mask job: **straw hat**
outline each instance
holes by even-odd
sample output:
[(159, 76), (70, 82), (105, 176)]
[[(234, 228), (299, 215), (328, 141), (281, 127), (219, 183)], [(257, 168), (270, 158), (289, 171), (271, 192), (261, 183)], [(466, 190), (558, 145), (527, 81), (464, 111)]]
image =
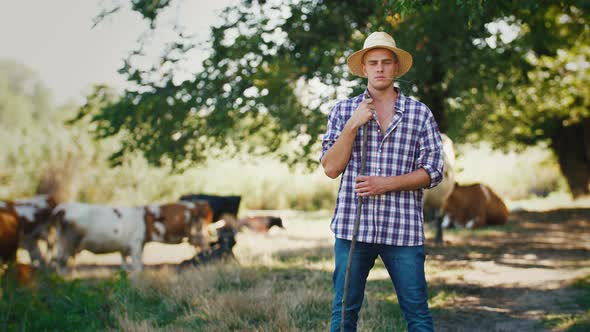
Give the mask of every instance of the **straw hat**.
[(399, 77), (408, 72), (411, 67), (413, 62), (411, 54), (406, 51), (396, 47), (395, 40), (388, 34), (384, 32), (374, 32), (368, 36), (365, 41), (362, 49), (354, 53), (348, 57), (347, 62), (350, 72), (358, 76), (367, 77), (362, 70), (362, 61), (366, 52), (372, 49), (381, 48), (390, 50), (396, 54), (399, 61), (399, 68), (396, 77)]

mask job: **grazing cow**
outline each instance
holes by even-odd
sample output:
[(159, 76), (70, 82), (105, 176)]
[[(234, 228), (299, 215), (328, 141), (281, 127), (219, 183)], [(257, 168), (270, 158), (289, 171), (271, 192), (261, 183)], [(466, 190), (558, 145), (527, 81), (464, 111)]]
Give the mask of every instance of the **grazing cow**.
[(444, 205), (447, 199), (453, 190), (455, 182), (455, 174), (454, 170), (455, 156), (452, 140), (445, 134), (441, 134), (443, 146), (443, 157), (444, 165), (443, 180), (435, 188), (424, 190), (423, 203), (425, 215), (431, 215), (433, 220), (436, 224), (436, 236), (435, 240), (436, 244), (443, 244), (443, 234), (442, 225), (444, 214)]
[[(50, 258), (49, 253), (53, 243), (49, 238), (50, 228), (50, 218), (51, 212), (56, 204), (54, 199), (48, 195), (38, 195), (31, 198), (15, 200), (14, 202), (5, 202), (2, 204), (12, 206), (20, 225), (19, 247), (28, 251), (32, 264), (37, 265), (44, 265), (48, 263)], [(39, 241), (46, 241), (48, 250), (47, 255), (42, 255), (39, 245)]]
[(250, 217), (240, 218), (238, 222), (240, 227), (246, 227), (251, 230), (260, 233), (267, 233), (272, 226), (276, 226), (282, 228), (284, 228), (281, 218), (277, 217), (267, 216), (254, 216)]
[(209, 247), (208, 233), (205, 224), (210, 222), (212, 213), (207, 203), (201, 202), (194, 203), (176, 203), (159, 205), (151, 205), (140, 207), (115, 207), (77, 203), (66, 203), (58, 205), (55, 209), (54, 214), (58, 232), (57, 255), (58, 267), (63, 270), (68, 259), (84, 249), (97, 253), (120, 252), (123, 258), (125, 264), (127, 257), (131, 256), (131, 268), (136, 271), (142, 269), (142, 253), (144, 244), (149, 241), (154, 241), (168, 243), (179, 243), (186, 237), (190, 243), (207, 251)]
[(473, 228), (482, 227), (486, 225), (501, 225), (505, 224), (508, 218), (509, 211), (500, 197), (489, 187), (483, 184), (478, 183), (470, 185), (462, 186), (456, 184), (445, 205), (445, 225), (456, 225), (469, 228)]
[(180, 198), (182, 202), (183, 201), (191, 202), (200, 200), (208, 202), (213, 212), (213, 222), (221, 220), (223, 214), (228, 214), (232, 215), (237, 218), (237, 216), (241, 199), (241, 196), (221, 196), (201, 194), (190, 194), (188, 195), (184, 195)]
[(0, 202), (0, 264), (3, 262), (12, 262), (16, 261), (16, 255), (18, 247), (20, 235), (20, 226), (16, 212), (12, 203)]
[[(157, 206), (149, 206), (149, 211), (151, 211), (153, 218), (149, 218), (147, 224), (148, 230), (146, 238), (147, 241), (154, 241), (174, 244), (182, 242), (185, 237), (191, 236), (189, 242), (197, 246), (202, 247), (208, 243), (208, 239), (199, 236), (207, 232), (206, 228), (213, 223), (213, 214), (212, 210), (207, 202), (198, 200), (193, 202), (188, 202), (170, 203)], [(153, 229), (149, 228), (153, 225)]]

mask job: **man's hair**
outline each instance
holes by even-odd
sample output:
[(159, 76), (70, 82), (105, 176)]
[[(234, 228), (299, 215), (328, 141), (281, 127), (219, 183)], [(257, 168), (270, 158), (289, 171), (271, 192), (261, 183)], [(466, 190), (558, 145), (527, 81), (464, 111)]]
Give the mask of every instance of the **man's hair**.
[(377, 49), (381, 49), (389, 51), (393, 56), (394, 61), (397, 63), (399, 63), (399, 61), (398, 57), (396, 53), (386, 48), (374, 48), (364, 53), (362, 59), (361, 58), (361, 63), (364, 64), (365, 58), (365, 57), (369, 52)]

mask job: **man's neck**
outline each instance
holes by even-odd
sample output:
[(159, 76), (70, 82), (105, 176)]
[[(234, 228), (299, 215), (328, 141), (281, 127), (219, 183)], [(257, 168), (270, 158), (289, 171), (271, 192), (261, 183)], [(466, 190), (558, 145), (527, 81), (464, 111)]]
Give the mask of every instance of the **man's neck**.
[(387, 102), (391, 101), (396, 100), (397, 96), (397, 92), (394, 87), (393, 84), (390, 88), (383, 90), (379, 90), (375, 89), (370, 86), (369, 85), (368, 90), (370, 94), (372, 99), (378, 102)]

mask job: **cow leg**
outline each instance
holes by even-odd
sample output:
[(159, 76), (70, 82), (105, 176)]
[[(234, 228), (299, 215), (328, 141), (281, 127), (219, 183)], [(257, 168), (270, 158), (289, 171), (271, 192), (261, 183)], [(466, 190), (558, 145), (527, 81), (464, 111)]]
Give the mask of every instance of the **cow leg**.
[(129, 252), (125, 252), (121, 251), (120, 253), (122, 261), (122, 268), (126, 270), (130, 270), (132, 266), (128, 259), (130, 258)]
[(131, 247), (130, 251), (131, 255), (131, 263), (132, 269), (134, 272), (138, 272), (142, 271), (143, 267), (142, 260), (142, 246), (140, 243), (139, 245), (135, 245)]
[(57, 239), (57, 231), (55, 227), (51, 227), (48, 231), (48, 233), (46, 239), (46, 245), (45, 264), (46, 266), (50, 266), (55, 255), (55, 247)]
[(70, 257), (75, 258), (76, 251), (80, 244), (83, 236), (74, 226), (66, 222), (61, 222), (57, 230), (57, 241), (56, 266), (58, 273), (63, 274), (67, 272), (67, 262)]
[(478, 208), (476, 215), (475, 214), (474, 222), (471, 228), (477, 228), (484, 227), (486, 224), (486, 207), (485, 203), (482, 203)]
[(37, 267), (41, 267), (45, 265), (45, 261), (44, 257), (41, 252), (39, 245), (39, 240), (35, 238), (31, 237), (25, 236), (23, 240), (24, 244), (24, 249), (26, 249), (29, 254), (31, 263), (32, 265)]
[(210, 246), (209, 233), (207, 228), (205, 227), (203, 227), (201, 231), (201, 238), (200, 240), (202, 244), (201, 246), (202, 250), (206, 252), (210, 251)]
[(442, 245), (443, 243), (443, 223), (445, 219), (446, 221), (445, 215), (439, 210), (438, 209), (435, 213), (436, 232), (435, 243), (437, 245)]

